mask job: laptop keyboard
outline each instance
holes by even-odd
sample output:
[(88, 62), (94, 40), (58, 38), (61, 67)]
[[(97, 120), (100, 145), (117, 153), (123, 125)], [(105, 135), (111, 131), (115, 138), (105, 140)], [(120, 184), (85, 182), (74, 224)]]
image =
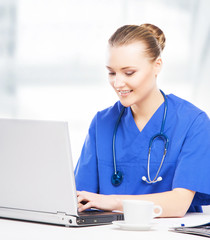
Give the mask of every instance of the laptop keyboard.
[(80, 216), (84, 215), (88, 215), (86, 214), (91, 215), (95, 215), (103, 213), (105, 211), (94, 209), (89, 209), (85, 211), (79, 213)]

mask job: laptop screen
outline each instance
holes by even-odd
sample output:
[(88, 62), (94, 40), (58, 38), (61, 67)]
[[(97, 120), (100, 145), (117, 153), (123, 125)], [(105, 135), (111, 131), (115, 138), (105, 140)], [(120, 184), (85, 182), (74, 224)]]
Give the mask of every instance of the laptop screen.
[(60, 212), (64, 212), (71, 215), (77, 215), (77, 202), (72, 161), (68, 127), (67, 122), (45, 121), (24, 120), (6, 119), (0, 119), (0, 190), (1, 194), (0, 201), (0, 207), (19, 209), (34, 211), (55, 213)]

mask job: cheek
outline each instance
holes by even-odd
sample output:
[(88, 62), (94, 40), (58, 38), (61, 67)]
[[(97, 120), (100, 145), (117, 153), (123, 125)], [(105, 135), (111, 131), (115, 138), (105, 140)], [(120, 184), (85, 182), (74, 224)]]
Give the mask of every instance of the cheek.
[(113, 79), (109, 77), (108, 80), (109, 83), (113, 88), (114, 84), (114, 80)]
[(147, 80), (147, 78), (143, 75), (141, 74), (139, 74), (137, 75), (131, 79), (127, 82), (128, 84), (129, 85), (133, 88), (135, 89), (142, 88), (145, 84)]
[(113, 87), (115, 91), (114, 83), (115, 83), (114, 79), (110, 78), (108, 79), (110, 86), (111, 84), (112, 89)]
[(156, 79), (154, 74), (150, 71), (144, 73), (142, 74), (138, 74), (140, 75), (136, 76), (134, 83), (136, 86), (137, 87), (143, 87), (149, 85), (153, 85), (154, 81), (155, 83), (155, 79)]

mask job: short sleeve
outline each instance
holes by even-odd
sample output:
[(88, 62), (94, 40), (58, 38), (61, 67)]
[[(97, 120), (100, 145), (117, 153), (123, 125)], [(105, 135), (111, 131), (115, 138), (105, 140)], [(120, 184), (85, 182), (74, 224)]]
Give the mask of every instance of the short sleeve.
[(181, 149), (178, 159), (172, 187), (175, 188), (183, 188), (191, 190), (196, 192), (192, 205), (210, 205), (210, 121), (207, 115), (203, 112), (196, 117), (188, 131), (184, 142)]
[(95, 116), (91, 123), (90, 127), (83, 146), (80, 157), (77, 163), (75, 170), (75, 178), (76, 186), (77, 190), (81, 191), (83, 190), (97, 193), (98, 191), (98, 173), (97, 166), (96, 145), (96, 116)]

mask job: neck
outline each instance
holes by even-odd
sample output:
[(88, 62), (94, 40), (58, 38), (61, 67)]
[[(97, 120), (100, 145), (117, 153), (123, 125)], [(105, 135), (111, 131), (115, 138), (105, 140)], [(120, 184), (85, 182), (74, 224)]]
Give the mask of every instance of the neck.
[(131, 106), (131, 108), (133, 115), (135, 121), (140, 131), (142, 130), (149, 120), (160, 106), (164, 101), (164, 98), (158, 88), (153, 89), (148, 95), (144, 97), (141, 102), (135, 104)]

